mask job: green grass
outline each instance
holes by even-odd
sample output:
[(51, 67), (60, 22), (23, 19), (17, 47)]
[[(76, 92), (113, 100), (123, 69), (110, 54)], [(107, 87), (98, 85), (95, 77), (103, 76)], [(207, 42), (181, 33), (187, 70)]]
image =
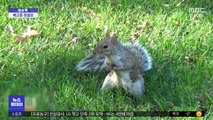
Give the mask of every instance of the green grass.
[[(193, 111), (204, 110), (208, 112), (204, 119), (209, 119), (213, 118), (213, 52), (213, 3), (211, 0), (201, 1), (193, 0), (184, 2), (178, 7), (176, 6), (181, 0), (175, 0), (171, 2), (168, 0), (137, 0), (133, 2), (114, 0), (103, 2), (96, 0), (88, 2), (71, 1), (65, 0), (58, 2), (50, 0), (46, 2), (40, 0), (24, 2), (23, 0), (19, 1), (0, 1), (0, 14), (0, 29), (1, 33), (0, 38), (0, 113), (1, 119), (9, 119), (7, 116), (8, 102), (8, 95), (15, 94), (21, 94), (36, 99), (36, 110), (81, 111), (189, 111)], [(104, 78), (107, 73), (86, 73), (76, 72), (74, 69), (78, 61), (91, 52), (97, 41), (104, 37), (104, 26), (108, 26), (110, 30), (116, 32), (121, 42), (127, 42), (131, 34), (138, 31), (137, 27), (145, 22), (149, 22), (149, 26), (145, 26), (140, 32), (139, 38), (141, 42), (150, 52), (153, 58), (154, 65), (152, 70), (143, 74), (145, 81), (145, 85), (146, 89), (143, 100), (139, 103), (135, 103), (134, 101), (119, 90), (102, 94), (100, 88)], [(15, 44), (15, 39), (11, 37), (6, 27), (10, 23), (18, 33), (23, 33), (28, 25), (34, 25), (36, 30), (42, 33), (40, 35), (20, 44)], [(34, 19), (14, 19), (8, 18), (7, 11), (9, 7), (22, 8), (39, 7), (39, 17)], [(205, 12), (202, 16), (193, 18), (194, 14), (189, 12), (189, 8), (205, 8)], [(73, 35), (77, 35), (77, 41), (73, 41)], [(125, 119), (147, 119), (147, 118), (127, 118)], [(87, 118), (90, 119), (105, 119), (103, 118)], [(198, 118), (183, 118), (186, 119), (200, 119)], [(158, 119), (171, 119), (166, 117)], [(117, 118), (108, 118), (111, 119), (119, 119)]]

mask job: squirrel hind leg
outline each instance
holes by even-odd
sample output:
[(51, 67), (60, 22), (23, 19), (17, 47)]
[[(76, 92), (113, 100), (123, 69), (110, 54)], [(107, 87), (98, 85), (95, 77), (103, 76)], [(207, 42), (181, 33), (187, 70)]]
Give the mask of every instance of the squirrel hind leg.
[(144, 90), (144, 80), (142, 79), (140, 80), (138, 80), (132, 83), (130, 90), (127, 92), (131, 93), (129, 94), (132, 95), (135, 99), (140, 100), (142, 99), (142, 97)]

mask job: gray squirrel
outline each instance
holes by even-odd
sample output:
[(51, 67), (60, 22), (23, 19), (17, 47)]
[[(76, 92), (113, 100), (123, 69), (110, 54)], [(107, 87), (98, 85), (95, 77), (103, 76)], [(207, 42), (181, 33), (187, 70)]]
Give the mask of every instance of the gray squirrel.
[(78, 71), (104, 71), (102, 70), (110, 71), (106, 77), (101, 88), (101, 90), (106, 91), (110, 90), (115, 87), (120, 87), (122, 88), (135, 98), (140, 99), (144, 91), (144, 80), (140, 73), (151, 69), (152, 67), (152, 59), (150, 55), (147, 50), (142, 46), (141, 45), (132, 43), (133, 44), (122, 44), (119, 42), (117, 40), (116, 34), (110, 35), (109, 31), (108, 31), (105, 38), (97, 43), (97, 45), (94, 49), (92, 54), (89, 55), (83, 59), (77, 64), (76, 69)]

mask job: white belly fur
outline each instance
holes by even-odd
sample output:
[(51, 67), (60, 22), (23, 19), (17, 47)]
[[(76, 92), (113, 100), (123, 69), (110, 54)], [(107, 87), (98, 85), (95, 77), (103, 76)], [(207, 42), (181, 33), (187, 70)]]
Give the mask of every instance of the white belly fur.
[(119, 87), (121, 87), (126, 90), (126, 91), (134, 96), (138, 97), (141, 96), (144, 90), (144, 83), (143, 79), (140, 79), (134, 82), (130, 79), (130, 72), (128, 71), (124, 71), (126, 72), (117, 72), (117, 74), (121, 77), (116, 77), (121, 79), (116, 79)]
[(122, 87), (126, 90), (128, 91), (130, 88), (131, 90), (132, 82), (130, 79), (130, 75), (128, 71), (124, 71), (126, 72), (118, 72), (118, 74), (120, 77), (119, 78), (121, 79), (118, 79), (118, 83), (120, 87)]

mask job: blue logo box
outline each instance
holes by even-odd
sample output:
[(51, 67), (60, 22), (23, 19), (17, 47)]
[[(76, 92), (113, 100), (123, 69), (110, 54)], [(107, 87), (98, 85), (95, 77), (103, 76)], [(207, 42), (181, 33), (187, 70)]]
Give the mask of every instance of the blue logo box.
[(38, 16), (38, 8), (8, 8), (8, 17), (11, 18), (37, 18)]
[(38, 8), (8, 8), (8, 12), (38, 12)]
[(9, 116), (13, 116), (15, 117), (22, 116), (24, 115), (25, 105), (25, 99), (24, 95), (9, 95), (8, 98), (8, 106)]

